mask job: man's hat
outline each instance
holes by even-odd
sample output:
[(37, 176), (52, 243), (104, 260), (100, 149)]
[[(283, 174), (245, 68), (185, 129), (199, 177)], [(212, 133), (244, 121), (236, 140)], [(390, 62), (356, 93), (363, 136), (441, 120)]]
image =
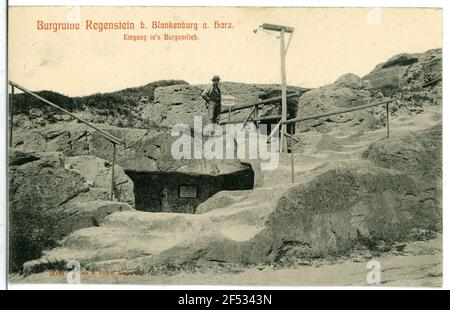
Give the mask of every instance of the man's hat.
[(220, 76), (218, 75), (214, 75), (212, 79), (212, 81), (216, 81), (215, 80), (219, 81), (220, 80)]

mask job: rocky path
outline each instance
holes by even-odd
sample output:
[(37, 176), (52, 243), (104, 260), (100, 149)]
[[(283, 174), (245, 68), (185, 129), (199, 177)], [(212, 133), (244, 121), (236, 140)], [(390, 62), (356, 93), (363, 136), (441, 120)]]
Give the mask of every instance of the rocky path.
[[(299, 286), (365, 286), (370, 285), (393, 286), (410, 286), (433, 287), (442, 286), (442, 254), (439, 249), (443, 240), (439, 238), (427, 242), (421, 246), (421, 250), (416, 249), (413, 253), (406, 253), (402, 255), (390, 255), (374, 258), (379, 262), (381, 271), (379, 284), (368, 284), (367, 277), (369, 270), (366, 265), (371, 259), (340, 260), (339, 262), (321, 264), (317, 263), (310, 266), (280, 267), (265, 266), (240, 269), (233, 272), (218, 272), (214, 270), (198, 270), (194, 272), (182, 271), (172, 275), (163, 274), (153, 275), (121, 275), (113, 274), (105, 275), (93, 274), (81, 276), (81, 283), (98, 284), (131, 284), (170, 285), (236, 285)], [(48, 272), (44, 272), (26, 277), (15, 276), (10, 279), (12, 283), (16, 283), (15, 287), (19, 288), (20, 284), (41, 283), (47, 283), (62, 284), (67, 283), (64, 275), (56, 276)]]

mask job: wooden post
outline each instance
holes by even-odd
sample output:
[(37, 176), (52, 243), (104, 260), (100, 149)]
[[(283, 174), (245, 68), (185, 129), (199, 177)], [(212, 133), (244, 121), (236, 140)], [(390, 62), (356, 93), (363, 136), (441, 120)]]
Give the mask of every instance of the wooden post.
[(293, 134), (291, 131), (291, 140), (290, 138), (291, 144), (291, 176), (291, 182), (294, 183), (294, 141)]
[[(258, 110), (259, 108), (257, 104), (255, 107), (255, 117), (254, 117), (255, 119), (258, 118)], [(255, 121), (255, 125), (258, 129), (259, 127), (259, 121)]]
[(286, 94), (287, 96), (286, 81), (286, 77), (285, 58), (286, 54), (285, 47), (285, 40), (284, 36), (285, 34), (285, 30), (283, 27), (280, 32), (280, 46), (281, 68), (281, 78), (282, 86), (281, 84), (282, 96), (282, 125), (281, 130), (282, 128), (281, 137), (281, 152), (287, 152), (287, 143), (285, 134), (287, 133), (286, 129), (287, 125), (285, 123), (287, 119), (287, 101)]
[(250, 119), (254, 112), (255, 107), (252, 108), (254, 109), (252, 109), (242, 125), (241, 129), (243, 130), (243, 128), (244, 130), (247, 123)]
[(13, 126), (14, 108), (13, 100), (14, 94), (14, 86), (12, 86), (12, 91), (10, 96), (9, 105), (10, 118), (9, 131), (9, 147), (12, 147), (13, 145)]
[(389, 102), (387, 102), (386, 105), (386, 121), (387, 133), (387, 137), (388, 139), (390, 135), (389, 120)]
[(271, 132), (268, 137), (267, 139), (267, 143), (269, 143), (271, 139), (274, 135), (276, 131), (281, 125), (281, 120), (280, 120), (275, 127)]
[(111, 176), (111, 185), (110, 200), (113, 201), (114, 195), (114, 187), (115, 183), (114, 179), (115, 175), (115, 163), (116, 149), (116, 145), (115, 143), (111, 143), (113, 144), (113, 154)]
[(228, 124), (230, 124), (231, 120), (231, 106), (228, 106)]

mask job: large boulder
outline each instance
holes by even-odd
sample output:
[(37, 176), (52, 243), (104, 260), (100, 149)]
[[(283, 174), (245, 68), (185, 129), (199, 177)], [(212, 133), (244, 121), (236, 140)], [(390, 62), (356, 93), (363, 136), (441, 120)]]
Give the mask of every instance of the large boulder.
[(89, 187), (86, 181), (79, 173), (65, 168), (62, 153), (51, 153), (43, 154), (35, 152), (25, 152), (13, 149), (9, 152), (9, 216), (10, 230), (9, 234), (11, 270), (20, 270), (22, 263), (27, 260), (35, 258), (41, 255), (41, 251), (55, 246), (61, 235), (56, 226), (58, 219), (54, 214), (55, 209), (59, 209), (61, 205), (81, 194), (88, 191)]
[[(91, 204), (91, 200), (108, 199), (105, 194), (108, 190), (105, 184), (100, 183), (101, 173), (108, 173), (108, 169), (104, 167), (104, 161), (94, 157), (88, 158), (68, 158), (71, 165), (79, 170), (65, 168), (66, 158), (60, 152), (50, 152), (44, 153), (11, 149), (9, 155), (9, 170), (10, 184), (9, 188), (10, 258), (10, 270), (15, 271), (21, 270), (23, 262), (40, 256), (43, 251), (55, 247), (62, 238), (75, 230), (94, 225), (101, 222), (101, 218), (120, 209), (132, 211), (132, 207), (125, 203), (119, 206), (111, 206), (111, 202)], [(131, 191), (122, 190), (120, 197), (127, 201), (134, 197), (131, 185)], [(126, 178), (126, 182), (130, 182), (129, 178), (120, 173), (119, 168), (117, 181)], [(126, 188), (125, 182), (121, 188)]]
[(336, 85), (346, 87), (352, 88), (354, 89), (363, 88), (363, 83), (360, 77), (359, 77), (355, 74), (351, 73), (347, 73), (338, 78), (335, 82)]
[[(72, 122), (64, 124), (62, 123), (52, 124), (44, 127), (31, 129), (18, 130), (14, 132), (13, 141), (13, 147), (24, 150), (33, 150), (41, 152), (60, 152), (67, 156), (91, 155), (111, 161), (113, 153), (113, 148), (112, 144), (93, 128), (81, 123)], [(116, 152), (117, 157), (123, 156), (127, 146), (152, 131), (151, 130), (119, 128), (111, 126), (95, 124), (100, 128), (115, 136), (125, 142), (125, 145), (117, 145)]]
[[(419, 54), (402, 54), (394, 56), (386, 62), (376, 66), (374, 70), (362, 78), (350, 73), (339, 77), (334, 83), (320, 87), (305, 93), (299, 98), (297, 117), (306, 117), (338, 111), (348, 108), (379, 102), (385, 99), (395, 99), (390, 105), (391, 116), (401, 116), (422, 113), (425, 106), (440, 104), (442, 100), (442, 53), (441, 49), (435, 49)], [(334, 129), (349, 130), (373, 130), (384, 126), (386, 122), (386, 114), (383, 106), (320, 118), (297, 123), (297, 128), (301, 131), (308, 131), (313, 130), (323, 132), (329, 132)]]
[[(410, 173), (428, 186), (430, 181), (435, 181), (441, 179), (442, 175), (442, 125), (438, 125), (428, 129), (423, 130), (416, 132), (403, 132), (397, 133), (388, 139), (379, 140), (369, 145), (367, 149), (362, 155), (363, 158), (370, 160), (380, 167), (397, 170), (406, 173)], [(411, 167), (414, 167), (414, 173), (411, 173)]]
[(387, 61), (376, 66), (374, 70), (362, 78), (367, 84), (369, 89), (382, 92), (384, 96), (395, 97), (404, 102), (409, 106), (428, 104), (438, 104), (442, 99), (442, 49), (433, 49), (424, 53), (418, 54), (401, 54), (394, 56)]
[(201, 97), (202, 89), (196, 86), (186, 85), (173, 85), (175, 86), (160, 87), (155, 90), (155, 97), (153, 102), (145, 105), (142, 112), (144, 117), (151, 120), (157, 124), (164, 126), (171, 127), (177, 124), (188, 124), (193, 128), (194, 116), (202, 116), (206, 124), (207, 116), (204, 101)]
[[(81, 156), (65, 157), (65, 167), (76, 171), (84, 177), (90, 186), (89, 200), (107, 200), (110, 198), (112, 169), (112, 163), (103, 159), (89, 155), (79, 155)], [(114, 170), (114, 198), (119, 201), (132, 205), (134, 205), (134, 198), (133, 183), (131, 179), (125, 174), (124, 170), (121, 166), (116, 165)]]
[[(209, 122), (207, 111), (205, 107), (205, 103), (201, 96), (202, 91), (208, 85), (175, 85), (173, 86), (161, 87), (156, 89), (154, 102), (143, 105), (143, 116), (156, 124), (163, 126), (171, 127), (177, 124), (186, 124), (193, 128), (194, 122), (194, 116), (201, 116), (205, 125)], [(230, 95), (235, 97), (239, 104), (249, 104), (258, 102), (261, 99), (266, 99), (280, 95), (281, 91), (279, 85), (268, 85), (250, 84), (227, 82), (222, 82), (220, 85), (223, 95)], [(262, 106), (258, 116), (281, 115), (280, 104)], [(247, 117), (251, 110), (251, 108), (231, 112), (231, 122), (243, 122)], [(288, 86), (288, 93), (299, 92), (300, 94), (306, 90), (298, 87)], [(289, 107), (293, 109), (293, 116), (296, 112), (296, 99), (288, 101)], [(228, 114), (221, 114), (221, 120), (228, 120)], [(227, 112), (228, 108), (223, 106), (222, 111)]]
[[(347, 74), (338, 79), (335, 83), (323, 86), (307, 92), (301, 96), (298, 102), (298, 108), (297, 117), (307, 117), (339, 111), (375, 102), (376, 100), (372, 95), (365, 87), (357, 75)], [(374, 109), (361, 110), (350, 113), (329, 116), (297, 123), (297, 130), (304, 131), (316, 130), (322, 132), (329, 132), (336, 128), (340, 128), (354, 130), (371, 130), (379, 128), (384, 125), (383, 118), (382, 108), (372, 108)]]

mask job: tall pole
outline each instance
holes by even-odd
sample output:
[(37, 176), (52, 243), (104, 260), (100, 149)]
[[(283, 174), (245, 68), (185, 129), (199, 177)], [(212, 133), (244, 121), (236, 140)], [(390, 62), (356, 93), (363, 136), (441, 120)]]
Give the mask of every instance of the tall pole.
[(281, 152), (287, 152), (286, 125), (284, 122), (287, 120), (287, 98), (286, 79), (285, 56), (286, 58), (285, 44), (285, 40), (284, 36), (285, 34), (285, 30), (283, 27), (280, 32), (280, 46), (281, 68), (281, 79), (282, 101), (282, 121), (281, 144)]
[(290, 142), (291, 160), (291, 183), (294, 183), (294, 145), (293, 130), (291, 130), (291, 137)]
[(387, 137), (388, 139), (390, 135), (389, 120), (389, 102), (387, 102), (386, 105), (386, 121), (387, 133)]
[[(286, 78), (285, 59), (288, 48), (292, 38), (292, 34), (294, 31), (293, 27), (264, 23), (259, 27), (265, 30), (279, 32), (280, 34), (279, 38), (280, 40), (280, 49), (281, 81), (281, 85), (282, 97), (281, 95), (282, 103), (282, 116), (280, 124), (281, 128), (281, 132), (280, 139), (281, 140), (280, 147), (280, 152), (287, 152), (287, 139), (286, 135), (287, 131), (286, 129), (287, 111), (287, 99)], [(285, 33), (289, 33), (290, 36), (287, 48), (285, 42)]]
[(113, 154), (111, 176), (111, 185), (110, 200), (113, 201), (114, 195), (114, 189), (115, 167), (116, 148), (116, 144), (115, 143), (111, 143), (113, 144)]
[(14, 107), (13, 103), (14, 91), (14, 86), (12, 86), (12, 91), (10, 96), (9, 105), (10, 116), (9, 133), (9, 147), (12, 147), (13, 143), (12, 138), (13, 140), (13, 125)]

